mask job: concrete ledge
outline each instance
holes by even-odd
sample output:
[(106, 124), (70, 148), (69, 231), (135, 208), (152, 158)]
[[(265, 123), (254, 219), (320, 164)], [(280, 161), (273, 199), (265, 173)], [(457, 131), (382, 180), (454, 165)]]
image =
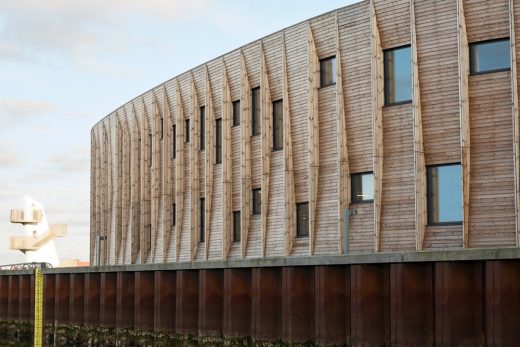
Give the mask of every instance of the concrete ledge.
[[(479, 260), (520, 259), (520, 248), (516, 247), (509, 248), (450, 249), (431, 251), (421, 251), (355, 254), (345, 255), (327, 255), (307, 257), (282, 257), (239, 259), (225, 261), (219, 260), (170, 263), (163, 263), (80, 267), (43, 269), (43, 273), (79, 273), (102, 272), (141, 271), (176, 270), (188, 270), (234, 268), (271, 267), (296, 266), (337, 265), (363, 264), (386, 263), (415, 262), (471, 261)], [(33, 270), (0, 270), (0, 275), (17, 274), (31, 274)]]

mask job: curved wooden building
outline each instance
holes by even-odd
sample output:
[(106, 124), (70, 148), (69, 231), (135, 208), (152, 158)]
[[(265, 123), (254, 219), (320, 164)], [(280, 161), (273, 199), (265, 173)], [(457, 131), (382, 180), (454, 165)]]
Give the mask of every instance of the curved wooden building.
[(441, 249), (518, 246), (520, 191), (520, 162), (516, 35), (520, 27), (520, 0), (366, 0), (307, 20), (258, 40), (175, 77), (124, 104), (97, 123), (92, 129), (91, 196), (91, 264), (96, 265), (300, 256)]

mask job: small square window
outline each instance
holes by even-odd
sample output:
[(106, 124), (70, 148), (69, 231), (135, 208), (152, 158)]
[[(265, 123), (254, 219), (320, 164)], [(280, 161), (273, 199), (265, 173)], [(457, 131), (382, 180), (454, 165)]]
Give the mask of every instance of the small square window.
[(201, 106), (203, 107), (200, 107), (200, 116), (199, 120), (200, 130), (200, 142), (199, 146), (200, 150), (204, 150), (205, 148), (205, 106)]
[(200, 225), (199, 237), (199, 241), (200, 243), (204, 243), (205, 241), (205, 198), (200, 198), (200, 207), (199, 205), (200, 213), (199, 215), (200, 219), (199, 225)]
[(351, 176), (352, 203), (356, 203), (369, 202), (373, 201), (374, 197), (374, 177), (372, 172), (365, 173), (353, 174)]
[(273, 102), (273, 150), (279, 150), (283, 149), (283, 100), (278, 100)]
[(299, 237), (308, 237), (309, 235), (309, 213), (308, 202), (304, 202), (296, 204), (297, 224), (296, 236)]
[(427, 166), (427, 173), (428, 209), (428, 225), (457, 224), (461, 224), (462, 220), (462, 177), (460, 164), (448, 164), (446, 165)]
[(189, 143), (190, 141), (190, 121), (191, 120), (187, 119), (185, 121), (185, 143)]
[(407, 46), (390, 49), (384, 51), (384, 68), (385, 82), (384, 86), (385, 92), (385, 105), (390, 105), (410, 102), (412, 98), (412, 80), (411, 57), (411, 49), (409, 45)]
[(510, 42), (509, 38), (479, 42), (470, 44), (470, 66), (471, 74), (476, 74), (510, 70)]
[(336, 84), (336, 58), (337, 57), (333, 56), (320, 60), (320, 87), (325, 87)]
[(240, 100), (239, 100), (232, 102), (232, 112), (233, 126), (239, 126), (240, 124)]
[(260, 125), (261, 114), (260, 116), (261, 111), (260, 102), (261, 104), (260, 93), (260, 88), (258, 87), (253, 89), (252, 90), (252, 112), (251, 117), (252, 125), (251, 123), (252, 129), (252, 135), (259, 135), (261, 131), (261, 123)]
[(215, 125), (216, 131), (216, 135), (215, 133), (216, 139), (215, 154), (215, 158), (216, 164), (221, 164), (222, 162), (222, 118), (218, 118), (220, 119), (216, 119)]
[(241, 216), (240, 211), (234, 211), (233, 214), (233, 242), (240, 242), (241, 240)]
[(260, 215), (261, 213), (261, 189), (259, 188), (257, 188), (252, 190), (252, 214), (255, 215)]

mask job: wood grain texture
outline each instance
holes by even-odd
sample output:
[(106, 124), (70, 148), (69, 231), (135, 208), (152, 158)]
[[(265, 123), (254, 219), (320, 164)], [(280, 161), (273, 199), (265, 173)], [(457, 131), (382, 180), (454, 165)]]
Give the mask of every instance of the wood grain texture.
[(309, 254), (312, 255), (314, 254), (316, 227), (317, 203), (318, 195), (318, 183), (320, 167), (319, 128), (318, 93), (320, 73), (319, 66), (319, 59), (315, 44), (311, 27), (309, 22), (308, 27), (308, 82), (309, 110), (309, 124), (308, 122), (309, 135), (309, 188)]
[(170, 107), (170, 104), (166, 88), (163, 85), (163, 103), (162, 107), (163, 123), (163, 164), (162, 169), (163, 189), (162, 193), (164, 204), (164, 217), (163, 248), (163, 263), (168, 260), (173, 229), (173, 208), (172, 204), (174, 203), (174, 177), (173, 144), (175, 140), (173, 137), (173, 127), (174, 121)]
[(518, 78), (517, 67), (516, 46), (515, 15), (514, 2), (513, 0), (509, 0), (509, 26), (511, 49), (510, 47), (511, 61), (511, 82), (512, 104), (512, 110), (513, 144), (514, 166), (515, 218), (516, 247), (520, 245), (520, 165), (520, 118), (518, 94)]
[(155, 261), (158, 236), (159, 232), (160, 214), (160, 206), (162, 191), (162, 152), (161, 148), (162, 138), (162, 123), (163, 119), (155, 92), (153, 90), (152, 95), (153, 112), (152, 121), (152, 153), (151, 178), (152, 176), (151, 189), (152, 194), (151, 201), (151, 257), (152, 261)]
[(250, 224), (251, 206), (251, 124), (250, 97), (251, 89), (249, 81), (248, 73), (243, 52), (241, 50), (240, 58), (241, 80), (240, 96), (241, 118), (241, 142), (240, 146), (241, 150), (240, 160), (241, 164), (241, 245), (241, 256), (245, 257), (248, 244), (248, 237)]
[(222, 232), (222, 259), (227, 261), (231, 245), (232, 225), (232, 196), (233, 192), (232, 149), (232, 126), (231, 122), (232, 110), (232, 102), (226, 65), (224, 59), (222, 59), (222, 117), (223, 121), (222, 128), (222, 155), (223, 159), (222, 174), (223, 200), (222, 198), (223, 210), (222, 219), (223, 223)]
[(204, 231), (205, 235), (204, 256), (207, 261), (208, 257), (208, 250), (210, 242), (210, 232), (211, 222), (214, 179), (214, 174), (215, 154), (214, 150), (215, 142), (215, 128), (215, 117), (213, 105), (213, 100), (207, 64), (205, 70), (205, 229)]
[(175, 254), (177, 262), (179, 260), (181, 236), (180, 236), (183, 224), (184, 204), (185, 182), (184, 174), (185, 170), (184, 155), (184, 138), (185, 140), (184, 127), (185, 119), (183, 106), (178, 79), (176, 79), (176, 140), (176, 148), (175, 171), (176, 182), (175, 186), (176, 198), (176, 229), (175, 238), (176, 252)]
[(141, 263), (145, 263), (149, 254), (148, 246), (151, 241), (147, 233), (147, 229), (151, 223), (151, 208), (150, 204), (151, 192), (150, 182), (151, 184), (150, 163), (151, 158), (149, 150), (151, 133), (149, 129), (148, 118), (145, 102), (143, 97), (141, 97), (141, 148), (140, 159), (141, 157), (140, 169), (141, 171), (140, 176), (141, 182), (140, 186), (141, 190), (140, 197), (141, 204), (140, 231), (140, 243)]
[(383, 129), (382, 110), (384, 99), (383, 55), (374, 4), (371, 0), (371, 44), (372, 56), (371, 60), (372, 106), (373, 132), (373, 153), (374, 187), (374, 251), (378, 252), (380, 248), (381, 218), (381, 212), (382, 208), (381, 203), (382, 199), (383, 175)]
[(131, 263), (136, 263), (140, 253), (141, 221), (140, 223), (141, 215), (141, 202), (140, 198), (141, 190), (141, 181), (140, 177), (141, 171), (140, 169), (141, 165), (141, 141), (140, 128), (137, 114), (134, 103), (132, 101), (131, 111), (132, 125), (132, 144), (131, 163), (132, 161), (131, 170), (131, 194), (132, 216), (132, 238), (131, 259)]
[(419, 70), (417, 55), (418, 48), (417, 43), (417, 36), (415, 18), (415, 11), (414, 0), (410, 0), (411, 37), (412, 69), (412, 102), (414, 122), (414, 155), (415, 173), (414, 177), (415, 189), (415, 222), (416, 244), (416, 250), (422, 250), (427, 220), (426, 210), (427, 206), (426, 195), (426, 171), (424, 155), (421, 99)]
[(199, 124), (199, 105), (197, 93), (193, 76), (192, 75), (191, 79), (190, 108), (191, 106), (190, 124), (190, 143), (189, 143), (191, 155), (190, 161), (191, 189), (191, 204), (190, 243), (190, 261), (194, 260), (197, 252), (198, 240), (198, 236), (200, 225), (200, 203), (199, 158), (200, 141)]

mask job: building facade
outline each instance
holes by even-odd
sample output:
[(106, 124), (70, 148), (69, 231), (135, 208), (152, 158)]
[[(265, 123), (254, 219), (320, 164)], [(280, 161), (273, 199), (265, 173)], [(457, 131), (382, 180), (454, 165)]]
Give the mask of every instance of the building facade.
[(520, 36), (520, 2), (512, 0), (366, 0), (293, 25), (183, 73), (124, 104), (97, 123), (91, 131), (91, 265), (238, 259), (466, 248), (518, 246), (520, 151), (516, 36)]

